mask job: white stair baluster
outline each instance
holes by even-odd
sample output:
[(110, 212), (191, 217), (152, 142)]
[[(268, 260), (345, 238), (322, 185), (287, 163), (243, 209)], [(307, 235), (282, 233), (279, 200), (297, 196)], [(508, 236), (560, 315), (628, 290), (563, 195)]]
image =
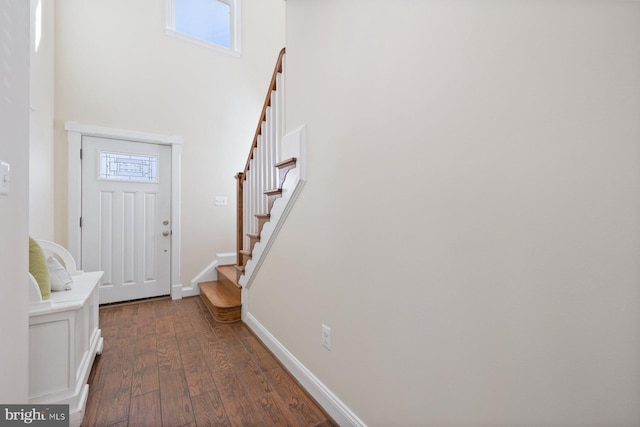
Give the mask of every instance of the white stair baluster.
[[(270, 115), (271, 107), (267, 107), (265, 114), (265, 121), (262, 128), (263, 132), (263, 147), (261, 163), (263, 168), (262, 173), (263, 187), (264, 191), (270, 190), (269, 173), (269, 134), (271, 125), (270, 122)], [(265, 195), (263, 198), (263, 204), (262, 213), (267, 213), (268, 206), (267, 201), (268, 198)]]
[[(263, 140), (264, 138), (262, 134), (259, 136), (256, 156), (257, 168), (257, 184), (258, 186), (256, 195), (257, 199), (256, 214), (262, 210), (263, 201), (262, 203), (263, 194), (262, 196), (263, 191), (262, 172), (263, 167), (262, 162)], [(264, 127), (264, 121), (261, 125), (261, 129), (265, 128)]]
[(254, 159), (255, 174), (254, 177), (255, 181), (254, 202), (254, 209), (251, 217), (252, 231), (253, 234), (257, 233), (257, 225), (255, 221), (255, 215), (259, 213), (260, 209), (261, 201), (261, 190), (260, 173), (259, 150), (260, 141), (255, 150)]
[(272, 151), (274, 140), (273, 141), (274, 118), (276, 106), (274, 104), (275, 91), (271, 91), (271, 105), (268, 111), (267, 118), (268, 116), (268, 124), (269, 124), (266, 137), (268, 142), (266, 149), (266, 163), (268, 164), (267, 177), (268, 187), (270, 190), (276, 188), (276, 184), (273, 180), (273, 171), (275, 163), (273, 157), (273, 149)]
[(249, 217), (251, 198), (251, 187), (250, 170), (247, 170), (245, 177), (243, 192), (243, 228), (242, 232), (243, 244), (243, 249), (248, 249), (249, 243), (247, 235), (249, 228)]
[(257, 154), (257, 146), (254, 150), (254, 156), (252, 162), (253, 173), (252, 178), (252, 192), (253, 196), (252, 199), (252, 209), (250, 219), (250, 233), (254, 234), (256, 231), (253, 220), (258, 209), (259, 199), (259, 187), (257, 166), (257, 162), (256, 158)]
[(276, 145), (276, 163), (286, 159), (281, 158), (281, 143), (283, 134), (284, 118), (284, 91), (285, 93), (284, 77), (282, 73), (276, 77), (278, 90), (277, 93), (277, 103), (278, 107), (277, 116), (275, 120), (275, 132), (277, 144)]

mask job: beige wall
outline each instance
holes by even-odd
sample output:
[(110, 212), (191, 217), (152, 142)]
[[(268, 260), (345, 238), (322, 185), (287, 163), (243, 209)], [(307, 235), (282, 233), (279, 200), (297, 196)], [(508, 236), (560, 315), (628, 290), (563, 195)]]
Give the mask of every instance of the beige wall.
[[(287, 0), (287, 128), (307, 123), (308, 181), (251, 289), (249, 311), (368, 426), (640, 426), (640, 179), (640, 3), (624, 1), (389, 1)], [(321, 347), (321, 323), (332, 327), (332, 351)]]
[[(277, 54), (284, 45), (284, 2), (280, 0), (242, 0), (242, 57), (236, 58), (165, 35), (165, 4), (163, 0), (118, 1), (108, 0), (92, 1), (67, 0), (56, 3), (55, 159), (56, 189), (55, 211), (56, 241), (67, 242), (67, 173), (65, 121), (71, 120), (84, 124), (170, 135), (181, 135), (184, 139), (182, 166), (182, 240), (181, 281), (185, 285), (214, 259), (215, 253), (235, 251), (235, 175), (244, 165)], [(214, 207), (214, 196), (228, 196), (229, 204), (227, 208)]]
[(0, 51), (0, 119), (0, 160), (9, 163), (12, 169), (9, 196), (0, 195), (0, 292), (0, 370), (0, 402), (22, 404), (28, 401), (28, 261), (29, 163), (29, 1), (0, 2)]
[[(54, 114), (54, 54), (55, 50), (54, 27), (54, 0), (40, 0), (41, 14), (41, 36), (37, 53), (35, 49), (35, 40), (32, 40), (31, 55), (30, 127), (29, 184), (29, 231), (32, 236), (42, 239), (54, 240), (54, 134), (53, 130)], [(31, 0), (32, 8), (34, 15), (39, 0)], [(35, 26), (31, 32), (35, 35)], [(32, 19), (32, 27), (36, 20)]]

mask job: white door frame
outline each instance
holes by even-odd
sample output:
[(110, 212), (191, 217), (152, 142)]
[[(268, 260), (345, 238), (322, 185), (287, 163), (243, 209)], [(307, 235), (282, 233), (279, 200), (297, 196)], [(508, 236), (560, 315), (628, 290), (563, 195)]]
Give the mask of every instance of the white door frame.
[(66, 121), (65, 125), (68, 143), (68, 239), (67, 248), (82, 269), (81, 249), (81, 230), (80, 226), (81, 208), (81, 166), (80, 151), (83, 136), (90, 136), (171, 146), (171, 207), (172, 229), (171, 252), (171, 299), (182, 299), (182, 286), (180, 282), (181, 213), (180, 206), (181, 195), (180, 191), (182, 136), (172, 136), (108, 128), (89, 125), (84, 125), (71, 121)]

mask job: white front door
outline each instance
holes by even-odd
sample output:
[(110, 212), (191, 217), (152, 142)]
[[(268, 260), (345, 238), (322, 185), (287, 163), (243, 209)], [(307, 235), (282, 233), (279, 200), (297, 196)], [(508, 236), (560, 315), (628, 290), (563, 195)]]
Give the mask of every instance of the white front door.
[(82, 216), (81, 220), (82, 268), (86, 271), (100, 270), (105, 272), (99, 292), (100, 304), (145, 298), (170, 294), (171, 248), (171, 150), (169, 146), (86, 136), (82, 136)]

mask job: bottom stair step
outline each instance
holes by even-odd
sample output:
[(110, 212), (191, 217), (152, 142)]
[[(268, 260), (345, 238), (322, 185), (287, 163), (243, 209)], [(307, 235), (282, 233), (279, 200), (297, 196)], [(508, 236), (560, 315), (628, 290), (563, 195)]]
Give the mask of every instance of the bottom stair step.
[(241, 293), (240, 288), (225, 280), (220, 280), (216, 281), (199, 283), (200, 291), (200, 297), (210, 311), (216, 321), (223, 323), (229, 323), (241, 320)]

